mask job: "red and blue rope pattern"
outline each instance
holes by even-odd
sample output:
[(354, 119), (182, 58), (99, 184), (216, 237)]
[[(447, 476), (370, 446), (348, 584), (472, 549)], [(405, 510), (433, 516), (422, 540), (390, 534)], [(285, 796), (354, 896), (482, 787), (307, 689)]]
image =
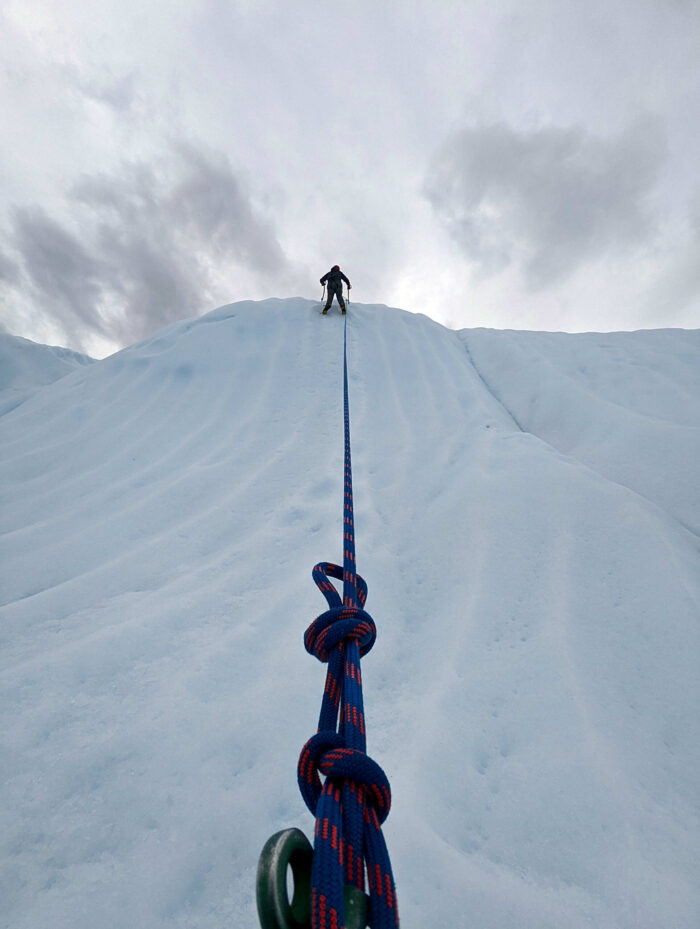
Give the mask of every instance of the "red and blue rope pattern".
[[(344, 929), (344, 884), (365, 890), (365, 872), (369, 891), (369, 923), (373, 929), (395, 929), (399, 924), (394, 881), (381, 826), (389, 813), (391, 798), (389, 783), (382, 769), (366, 753), (366, 736), (361, 677), (360, 658), (370, 650), (377, 636), (373, 619), (364, 609), (368, 586), (356, 572), (349, 415), (346, 318), (344, 338), (344, 402), (345, 440), (343, 544), (344, 551), (343, 568), (324, 561), (313, 568), (313, 578), (330, 607), (308, 627), (304, 639), (306, 650), (328, 665), (317, 734), (302, 748), (298, 768), (299, 787), (306, 804), (316, 819), (312, 877), (312, 929)], [(343, 581), (343, 601), (328, 577)]]

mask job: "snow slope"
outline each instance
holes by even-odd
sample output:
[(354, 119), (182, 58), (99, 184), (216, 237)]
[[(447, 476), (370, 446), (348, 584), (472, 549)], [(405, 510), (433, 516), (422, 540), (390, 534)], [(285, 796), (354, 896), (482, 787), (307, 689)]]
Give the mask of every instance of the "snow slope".
[(93, 359), (65, 348), (41, 345), (26, 339), (0, 332), (0, 416), (18, 406), (41, 387), (50, 384), (81, 366), (92, 363)]
[[(358, 567), (369, 583), (368, 608), (378, 624), (378, 643), (363, 662), (369, 750), (391, 778), (394, 802), (385, 830), (394, 867), (404, 927), (695, 929), (700, 922), (698, 780), (700, 758), (698, 485), (693, 479), (700, 450), (700, 332), (672, 331), (591, 336), (448, 330), (425, 318), (385, 307), (353, 305), (348, 325)], [(303, 630), (325, 605), (309, 576), (314, 562), (341, 558), (342, 454), (342, 321), (319, 317), (312, 302), (295, 299), (235, 304), (166, 329), (140, 344), (69, 374), (0, 418), (2, 799), (0, 809), (1, 925), (18, 929), (256, 926), (254, 880), (258, 852), (270, 833), (290, 824), (313, 830), (296, 788), (297, 753), (316, 727), (324, 669), (302, 649)]]
[(698, 397), (700, 393), (700, 331), (672, 330), (579, 334), (574, 338), (564, 333), (465, 330), (460, 334), (487, 386), (510, 411), (521, 427), (615, 481), (659, 504), (696, 533), (700, 532), (700, 499), (698, 473)]

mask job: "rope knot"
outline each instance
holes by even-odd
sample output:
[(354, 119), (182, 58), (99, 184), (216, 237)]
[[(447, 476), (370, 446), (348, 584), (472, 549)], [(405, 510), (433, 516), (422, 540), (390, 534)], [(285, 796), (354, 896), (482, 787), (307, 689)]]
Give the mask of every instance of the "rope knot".
[(348, 639), (355, 639), (358, 643), (361, 658), (368, 653), (376, 641), (376, 627), (371, 615), (359, 607), (336, 606), (319, 615), (307, 629), (304, 638), (305, 649), (322, 662), (327, 663), (334, 648)]
[(310, 811), (315, 814), (323, 787), (319, 773), (330, 779), (350, 782), (357, 788), (365, 788), (364, 800), (374, 808), (379, 824), (383, 823), (389, 814), (391, 803), (391, 793), (388, 779), (380, 766), (364, 752), (346, 747), (342, 736), (332, 731), (322, 731), (313, 736), (305, 745), (300, 755), (298, 767), (298, 781), (303, 798)]

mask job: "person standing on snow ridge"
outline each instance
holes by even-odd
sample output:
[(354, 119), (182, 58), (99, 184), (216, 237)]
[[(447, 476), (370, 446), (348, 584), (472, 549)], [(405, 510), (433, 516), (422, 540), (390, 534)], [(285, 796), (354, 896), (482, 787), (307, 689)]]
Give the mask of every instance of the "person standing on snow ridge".
[(339, 265), (334, 265), (331, 270), (320, 279), (320, 284), (328, 286), (328, 294), (326, 304), (322, 312), (324, 316), (330, 307), (335, 295), (341, 308), (342, 314), (346, 314), (346, 308), (342, 293), (342, 282), (347, 283), (348, 291), (352, 288), (350, 282), (340, 269)]

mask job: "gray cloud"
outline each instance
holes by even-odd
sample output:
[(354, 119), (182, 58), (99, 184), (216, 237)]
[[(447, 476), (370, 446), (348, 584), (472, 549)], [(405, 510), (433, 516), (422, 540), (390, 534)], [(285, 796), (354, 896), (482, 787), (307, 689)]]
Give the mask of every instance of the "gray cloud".
[(17, 264), (0, 251), (0, 284), (6, 284), (15, 285), (19, 283), (20, 277), (20, 270)]
[(669, 325), (696, 327), (700, 324), (700, 191), (689, 205), (687, 234), (684, 239), (679, 236), (673, 243), (673, 249), (657, 264), (655, 278), (650, 285), (645, 296), (644, 307), (649, 318), (664, 321)]
[(192, 146), (175, 145), (171, 157), (157, 164), (124, 164), (118, 174), (85, 176), (66, 195), (72, 222), (60, 221), (38, 206), (15, 209), (6, 243), (17, 259), (0, 257), (0, 276), (5, 278), (10, 300), (26, 301), (42, 310), (59, 325), (72, 344), (85, 345), (85, 334), (99, 335), (122, 344), (130, 343), (177, 319), (211, 308), (222, 267), (240, 268), (244, 273), (281, 279), (290, 269), (271, 225), (259, 215), (225, 157), (200, 151)]
[(501, 123), (468, 127), (449, 138), (438, 152), (426, 182), (425, 193), (440, 219), (467, 255), (486, 274), (492, 274), (515, 262), (522, 267), (529, 286), (534, 289), (561, 282), (579, 266), (611, 251), (625, 250), (648, 239), (656, 231), (652, 196), (665, 156), (664, 136), (658, 124), (647, 119), (612, 139), (602, 139), (577, 128), (550, 126), (523, 132)]
[(62, 64), (56, 68), (57, 78), (64, 79), (68, 85), (85, 97), (103, 104), (120, 112), (127, 112), (132, 108), (137, 98), (137, 80), (134, 71), (117, 74), (108, 66), (91, 67), (83, 64), (79, 67), (75, 64)]
[(99, 259), (93, 256), (70, 231), (54, 220), (40, 207), (15, 209), (14, 218), (14, 245), (20, 255), (26, 278), (33, 291), (41, 299), (63, 309), (69, 330), (73, 330), (77, 322), (93, 327), (94, 307), (99, 299), (100, 289), (99, 280), (103, 275)]
[(180, 156), (188, 169), (171, 193), (171, 209), (193, 234), (207, 240), (220, 255), (233, 253), (259, 271), (265, 273), (278, 271), (286, 263), (282, 251), (270, 227), (256, 216), (238, 181), (224, 158), (207, 157), (190, 146), (180, 146)]

